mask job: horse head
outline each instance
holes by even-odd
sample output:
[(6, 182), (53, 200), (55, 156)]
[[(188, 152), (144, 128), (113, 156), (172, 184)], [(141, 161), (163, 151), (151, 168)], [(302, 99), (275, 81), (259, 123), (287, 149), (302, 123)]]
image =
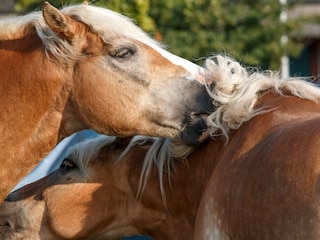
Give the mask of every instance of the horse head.
[[(161, 157), (152, 165), (146, 180), (141, 182), (141, 178), (145, 162), (154, 161), (154, 154), (158, 154), (158, 150), (153, 148), (159, 139), (137, 136), (132, 139), (122, 139), (104, 136), (82, 142), (70, 149), (68, 157), (62, 161), (60, 167), (46, 177), (12, 192), (0, 206), (0, 238), (4, 240), (13, 240), (27, 237), (34, 239), (117, 239), (123, 236), (128, 236), (144, 234), (156, 239), (187, 239), (192, 236), (194, 223), (198, 206), (204, 189), (214, 166), (210, 158), (198, 158), (208, 152), (213, 152), (209, 144), (203, 144), (205, 147), (194, 155), (188, 165), (183, 161), (175, 160), (176, 171), (172, 176), (169, 172), (169, 166), (161, 168)], [(150, 158), (146, 157), (147, 152), (151, 154)], [(169, 165), (174, 163), (168, 161)]]
[(0, 156), (0, 162), (6, 167), (0, 168), (0, 198), (3, 199), (18, 182), (65, 137), (84, 129), (93, 129), (100, 133), (125, 137), (138, 134), (150, 136), (164, 137), (181, 141), (188, 145), (195, 145), (205, 137), (206, 125), (206, 117), (213, 108), (204, 84), (205, 71), (200, 67), (165, 50), (156, 42), (124, 16), (104, 8), (84, 4), (65, 7), (60, 11), (48, 3), (44, 3), (42, 12), (35, 12), (22, 16), (9, 17), (0, 20), (0, 113), (0, 131), (2, 135), (0, 147), (7, 150)]
[(206, 129), (205, 119), (202, 117), (212, 111), (213, 107), (205, 88), (204, 83), (205, 70), (194, 64), (165, 51), (162, 47), (126, 18), (109, 10), (87, 5), (81, 5), (68, 7), (60, 11), (45, 2), (43, 10), (43, 14), (45, 22), (58, 38), (57, 41), (63, 43), (69, 53), (66, 58), (61, 54), (55, 54), (53, 46), (48, 47), (48, 51), (57, 58), (71, 65), (72, 73), (72, 88), (66, 109), (77, 113), (77, 119), (72, 122), (68, 114), (64, 114), (63, 123), (68, 122), (61, 127), (61, 131), (68, 131), (72, 128), (78, 128), (79, 124), (92, 128), (99, 132), (111, 135), (125, 136), (139, 134), (180, 139), (190, 145), (197, 143), (202, 134)]

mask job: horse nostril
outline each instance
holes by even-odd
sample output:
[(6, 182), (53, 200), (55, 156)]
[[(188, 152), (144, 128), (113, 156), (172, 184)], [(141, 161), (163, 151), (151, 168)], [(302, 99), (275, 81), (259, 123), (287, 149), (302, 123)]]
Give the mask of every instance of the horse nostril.
[(1, 221), (0, 222), (0, 227), (7, 227), (11, 228), (11, 223), (7, 220), (3, 220)]

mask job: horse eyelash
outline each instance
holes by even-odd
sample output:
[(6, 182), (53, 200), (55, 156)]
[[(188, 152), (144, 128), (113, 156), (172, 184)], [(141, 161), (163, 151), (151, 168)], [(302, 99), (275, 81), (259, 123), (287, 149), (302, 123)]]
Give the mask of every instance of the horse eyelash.
[(61, 169), (68, 170), (72, 169), (77, 168), (77, 166), (72, 159), (66, 158), (62, 161), (62, 162), (60, 166)]
[(122, 59), (127, 58), (133, 55), (136, 52), (132, 49), (127, 47), (124, 47), (119, 49), (115, 52), (114, 57), (120, 58)]

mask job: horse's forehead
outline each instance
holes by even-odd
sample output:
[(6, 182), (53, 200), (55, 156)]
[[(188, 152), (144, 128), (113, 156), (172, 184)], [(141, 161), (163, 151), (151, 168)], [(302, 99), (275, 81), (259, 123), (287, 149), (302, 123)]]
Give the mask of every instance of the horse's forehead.
[(193, 77), (197, 75), (199, 71), (199, 66), (191, 62), (172, 54), (161, 47), (159, 43), (147, 35), (141, 28), (134, 24), (131, 20), (124, 16), (116, 12), (107, 9), (94, 6), (84, 5), (78, 5), (64, 8), (63, 10), (64, 13), (73, 17), (89, 26), (94, 32), (98, 33), (103, 40), (107, 42), (110, 37), (121, 36), (133, 39), (143, 43), (154, 49), (156, 51), (162, 56), (174, 64), (182, 67), (188, 71), (192, 73)]
[(140, 41), (146, 43), (157, 45), (156, 41), (152, 39), (137, 26), (131, 22), (128, 18), (120, 14), (115, 12), (108, 9), (85, 5), (75, 5), (61, 10), (66, 14), (88, 25), (93, 31), (98, 33), (103, 39), (107, 39), (111, 36), (124, 36), (132, 38)]

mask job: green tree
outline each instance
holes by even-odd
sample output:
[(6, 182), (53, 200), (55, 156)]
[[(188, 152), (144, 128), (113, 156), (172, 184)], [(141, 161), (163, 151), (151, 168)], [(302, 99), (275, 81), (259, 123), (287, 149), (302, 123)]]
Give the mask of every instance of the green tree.
[[(270, 68), (275, 69), (279, 69), (281, 56), (286, 53), (294, 56), (300, 53), (303, 45), (293, 39), (290, 35), (293, 29), (297, 29), (297, 23), (288, 22), (284, 24), (280, 22), (281, 5), (278, 0), (167, 0), (153, 0), (150, 12), (150, 15), (154, 18), (159, 31), (162, 33), (164, 42), (170, 45), (170, 51), (189, 59), (196, 59), (202, 56), (207, 56), (214, 53), (225, 53), (230, 55), (240, 61), (249, 65), (258, 66), (265, 69)], [(286, 46), (281, 46), (280, 39), (283, 34), (289, 35), (289, 41)]]
[[(136, 23), (149, 33), (166, 45), (171, 52), (202, 65), (202, 59), (215, 53), (224, 53), (230, 55), (239, 61), (247, 65), (260, 67), (263, 69), (279, 69), (281, 56), (285, 54), (296, 56), (300, 53), (302, 46), (301, 41), (295, 41), (298, 35), (296, 29), (299, 29), (299, 24), (295, 22), (280, 23), (280, 19), (281, 5), (278, 0), (161, 0), (109, 0), (93, 2), (94, 4), (106, 7), (119, 12), (135, 20)], [(41, 6), (43, 0), (17, 0), (16, 11), (29, 11), (37, 9)], [(287, 35), (289, 38), (287, 45), (281, 45), (280, 41), (281, 35)], [(54, 6), (59, 7), (65, 3), (60, 0), (52, 0), (51, 2)], [(68, 4), (83, 2), (78, 0), (68, 0)], [(290, 36), (294, 32), (296, 36)]]
[[(91, 4), (108, 8), (121, 13), (125, 15), (130, 18), (147, 32), (154, 32), (155, 24), (152, 18), (148, 14), (150, 6), (149, 0), (132, 0), (128, 1), (124, 0), (109, 0), (105, 1), (101, 1), (93, 2)], [(44, 1), (42, 0), (18, 0), (14, 9), (18, 12), (29, 12), (40, 9)], [(82, 3), (86, 0), (68, 0), (65, 2), (62, 0), (50, 0), (49, 2), (56, 7), (60, 8), (65, 5), (69, 5), (78, 3)]]

